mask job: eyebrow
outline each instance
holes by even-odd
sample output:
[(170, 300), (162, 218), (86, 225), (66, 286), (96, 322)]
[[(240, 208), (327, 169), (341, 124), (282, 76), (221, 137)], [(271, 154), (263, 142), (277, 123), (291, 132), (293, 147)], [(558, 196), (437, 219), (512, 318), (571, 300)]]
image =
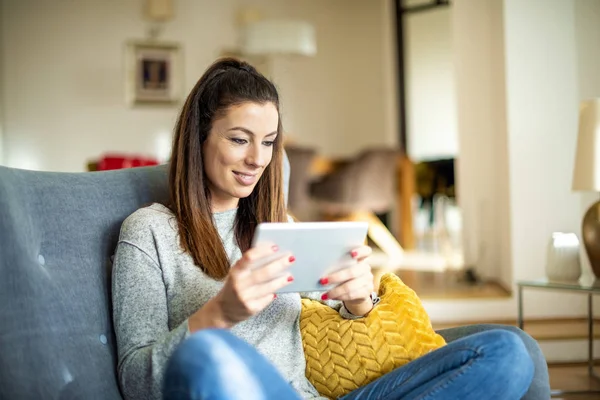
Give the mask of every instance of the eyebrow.
[[(229, 131), (238, 130), (243, 132), (249, 135), (255, 135), (253, 132), (243, 127), (234, 127), (227, 130)], [(276, 131), (273, 132), (266, 135), (264, 136), (267, 137), (277, 135), (278, 132)]]

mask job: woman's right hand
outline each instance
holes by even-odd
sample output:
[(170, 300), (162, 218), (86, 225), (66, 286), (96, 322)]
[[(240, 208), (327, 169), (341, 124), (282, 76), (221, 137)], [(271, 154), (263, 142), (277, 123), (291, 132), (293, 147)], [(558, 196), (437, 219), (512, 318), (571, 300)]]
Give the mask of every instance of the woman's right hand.
[[(228, 328), (251, 317), (266, 308), (276, 297), (275, 292), (293, 282), (293, 277), (287, 270), (295, 259), (291, 253), (283, 253), (277, 256), (278, 250), (275, 245), (260, 245), (245, 252), (242, 257), (232, 266), (221, 291), (196, 313), (189, 321), (190, 330), (194, 331), (205, 328), (214, 327)], [(277, 257), (266, 264), (264, 263), (273, 257)]]
[(216, 297), (221, 310), (222, 318), (233, 325), (247, 319), (263, 310), (274, 300), (276, 291), (288, 285), (293, 279), (290, 273), (286, 271), (294, 261), (292, 254), (286, 253), (278, 255), (275, 260), (263, 265), (268, 260), (278, 253), (277, 247), (273, 245), (262, 245), (250, 249), (243, 254), (242, 258), (233, 265), (226, 279), (223, 287)]

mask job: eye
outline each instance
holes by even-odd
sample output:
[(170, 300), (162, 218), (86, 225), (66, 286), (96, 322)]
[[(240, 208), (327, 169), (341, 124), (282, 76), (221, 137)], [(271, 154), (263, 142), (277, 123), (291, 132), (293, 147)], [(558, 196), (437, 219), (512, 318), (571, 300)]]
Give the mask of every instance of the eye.
[(274, 142), (275, 141), (265, 141), (264, 140), (263, 145), (270, 147), (273, 146)]
[(246, 139), (236, 138), (231, 138), (230, 140), (235, 143), (241, 145), (246, 144), (248, 141)]

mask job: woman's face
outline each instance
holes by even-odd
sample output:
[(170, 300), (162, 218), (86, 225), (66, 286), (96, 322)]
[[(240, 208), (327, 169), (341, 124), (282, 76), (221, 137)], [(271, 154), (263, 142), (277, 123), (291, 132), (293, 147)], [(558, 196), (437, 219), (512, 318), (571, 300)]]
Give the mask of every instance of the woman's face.
[(222, 117), (213, 121), (212, 128), (202, 148), (203, 154), (204, 169), (209, 182), (212, 210), (214, 212), (224, 211), (237, 207), (239, 199), (250, 195), (272, 158), (274, 142), (276, 137), (279, 118), (275, 105), (271, 103), (260, 104), (248, 102), (229, 108)]

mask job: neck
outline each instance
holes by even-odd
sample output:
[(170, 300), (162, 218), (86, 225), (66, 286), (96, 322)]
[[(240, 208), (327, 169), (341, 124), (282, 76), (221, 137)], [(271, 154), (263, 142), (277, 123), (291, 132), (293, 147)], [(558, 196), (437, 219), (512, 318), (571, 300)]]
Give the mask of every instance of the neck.
[(237, 208), (239, 203), (239, 199), (230, 199), (226, 201), (222, 200), (220, 201), (217, 199), (211, 199), (211, 211), (214, 213), (223, 212), (231, 210)]

